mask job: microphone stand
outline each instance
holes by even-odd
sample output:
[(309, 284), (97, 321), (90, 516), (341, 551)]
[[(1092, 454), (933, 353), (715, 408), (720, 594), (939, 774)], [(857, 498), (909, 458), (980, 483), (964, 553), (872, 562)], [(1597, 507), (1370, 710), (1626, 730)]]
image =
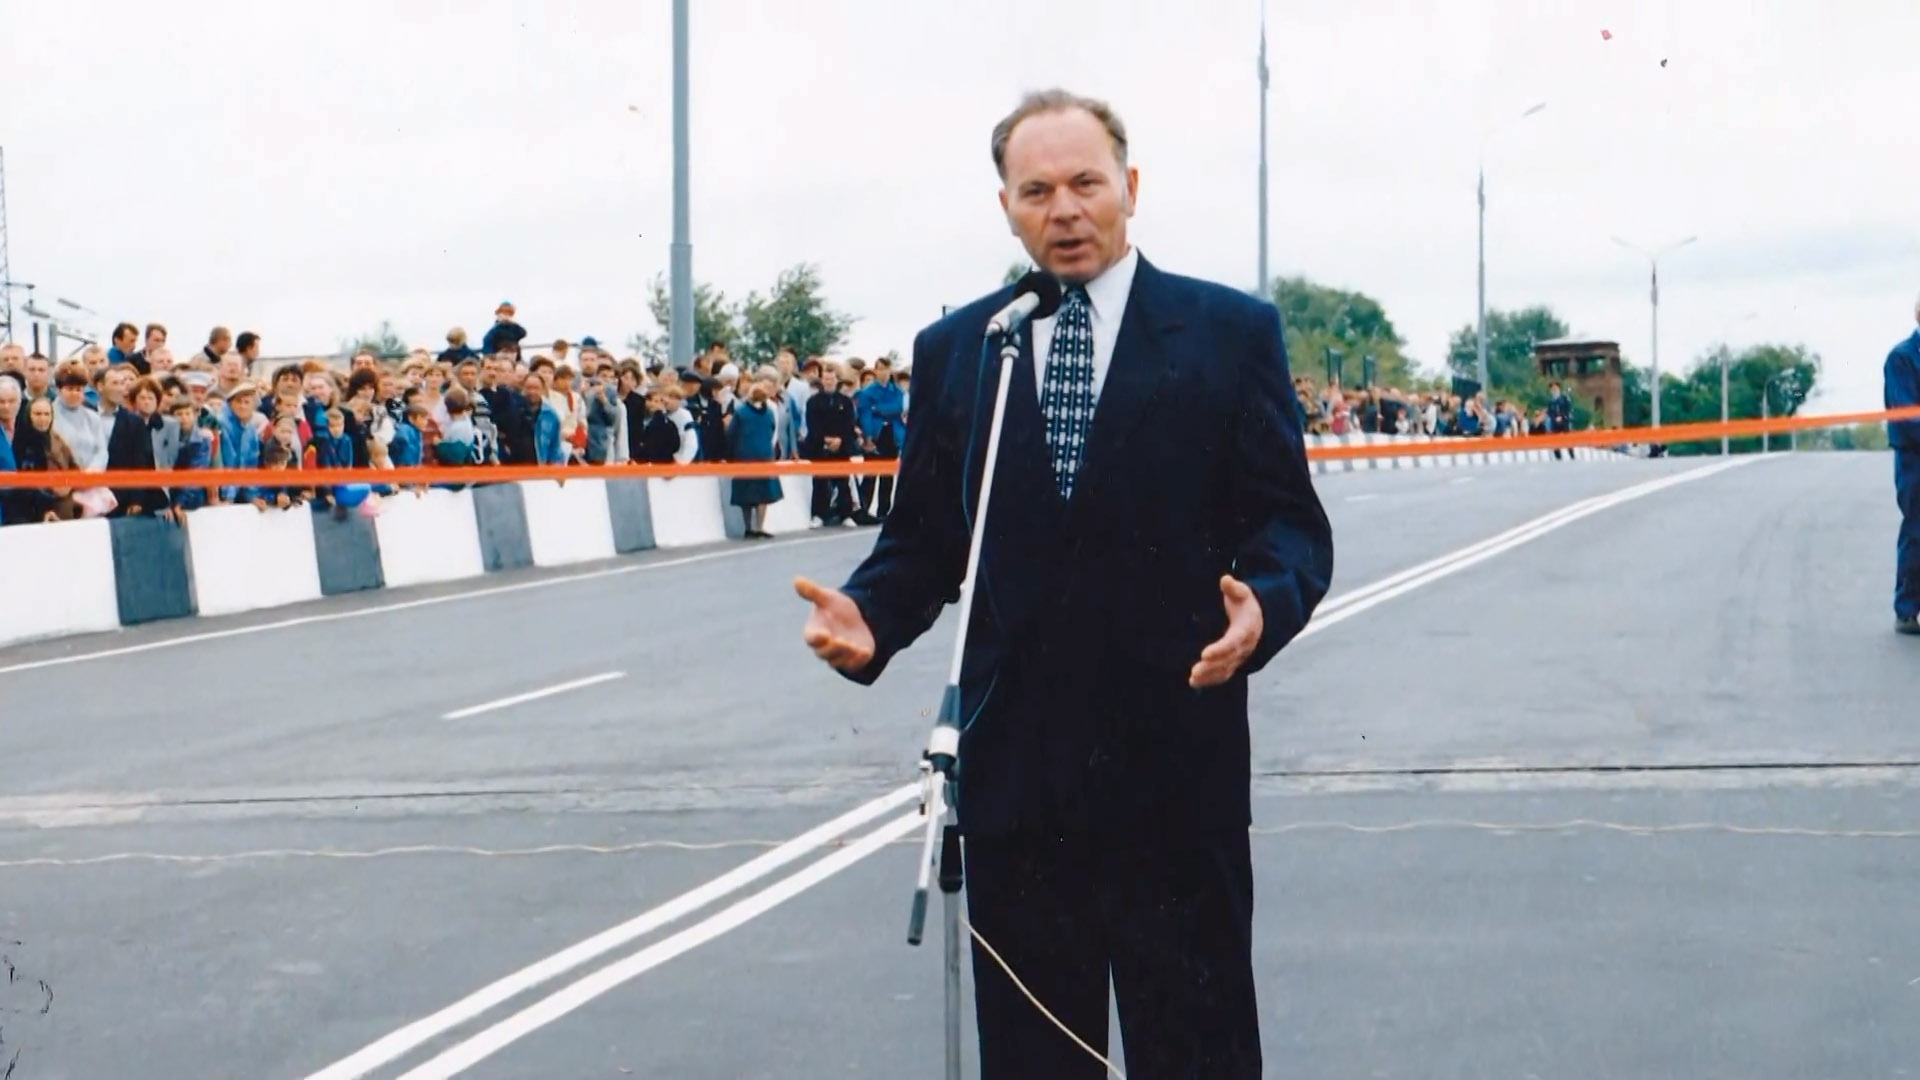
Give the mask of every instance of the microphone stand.
[(936, 874), (943, 897), (945, 926), (945, 1078), (961, 1080), (961, 934), (959, 902), (964, 876), (956, 808), (958, 755), (962, 723), (960, 679), (984, 537), (984, 529), (1009, 394), (1010, 374), (1019, 356), (1019, 318), (1005, 328), (990, 323), (987, 333), (1002, 338), (998, 382), (977, 509), (972, 525), (967, 565), (960, 592), (958, 628), (947, 687), (920, 766), (921, 812), (927, 821), (921, 860), (910, 916), (908, 943), (917, 947), (922, 941), (930, 893), (930, 880)]

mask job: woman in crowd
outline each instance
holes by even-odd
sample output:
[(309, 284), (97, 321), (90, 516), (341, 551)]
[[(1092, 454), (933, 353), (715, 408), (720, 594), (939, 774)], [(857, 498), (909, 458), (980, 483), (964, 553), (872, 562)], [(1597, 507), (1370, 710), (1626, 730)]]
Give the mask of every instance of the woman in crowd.
[[(49, 399), (39, 398), (29, 403), (26, 423), (17, 425), (12, 446), (17, 471), (68, 471), (77, 467), (70, 448), (55, 428), (55, 403)], [(83, 516), (70, 488), (51, 489), (14, 489), (3, 494), (6, 500), (5, 521), (30, 523), (69, 520)]]
[[(777, 443), (776, 409), (769, 403), (775, 389), (772, 380), (755, 380), (745, 385), (743, 396), (735, 402), (729, 427), (730, 459), (737, 462), (770, 462), (774, 460)], [(763, 529), (766, 506), (781, 499), (784, 495), (778, 477), (737, 477), (732, 480), (731, 503), (742, 510), (745, 520), (745, 537), (755, 539), (768, 539), (772, 536)]]

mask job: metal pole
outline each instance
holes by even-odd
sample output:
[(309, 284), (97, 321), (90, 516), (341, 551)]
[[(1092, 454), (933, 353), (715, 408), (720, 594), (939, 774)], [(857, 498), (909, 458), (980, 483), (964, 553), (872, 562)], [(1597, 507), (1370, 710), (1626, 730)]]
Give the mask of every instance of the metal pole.
[(1652, 312), (1652, 363), (1651, 426), (1657, 429), (1660, 425), (1660, 381), (1658, 320), (1659, 302), (1657, 259), (1652, 261), (1651, 284)]
[(1258, 267), (1260, 296), (1270, 296), (1269, 255), (1269, 200), (1268, 147), (1267, 143), (1269, 74), (1265, 29), (1265, 7), (1263, 2), (1261, 16), (1261, 31), (1258, 70), (1260, 97), (1258, 224)]
[(1478, 209), (1478, 291), (1477, 314), (1477, 375), (1483, 392), (1490, 391), (1487, 349), (1486, 323), (1485, 198), (1484, 169), (1482, 165), (1478, 175), (1477, 195)]
[[(1720, 348), (1720, 423), (1726, 423), (1726, 368), (1735, 351), (1730, 349), (1725, 343)], [(1720, 457), (1725, 457), (1729, 454), (1732, 443), (1723, 433), (1720, 437)]]
[(673, 237), (670, 253), (670, 282), (671, 314), (669, 332), (669, 360), (676, 369), (690, 367), (695, 352), (692, 259), (690, 235), (689, 130), (689, 59), (688, 34), (689, 0), (673, 0), (672, 14), (673, 52)]

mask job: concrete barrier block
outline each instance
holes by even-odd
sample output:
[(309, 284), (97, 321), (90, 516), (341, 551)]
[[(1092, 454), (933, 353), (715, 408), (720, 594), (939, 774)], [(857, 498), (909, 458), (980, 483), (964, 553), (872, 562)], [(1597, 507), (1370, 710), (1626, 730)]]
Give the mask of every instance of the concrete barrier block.
[(473, 499), (483, 565), (488, 572), (525, 568), (534, 565), (526, 511), (521, 489), (517, 483), (483, 485), (472, 489)]
[(606, 485), (602, 479), (587, 477), (560, 482), (548, 480), (519, 482), (532, 561), (539, 566), (557, 566), (614, 557), (616, 548)]
[(731, 504), (732, 478), (720, 476), (717, 480), (718, 496), (725, 538), (734, 540), (743, 539), (745, 532), (744, 512)]
[(374, 521), (383, 582), (389, 588), (477, 577), (485, 573), (472, 491), (431, 489), (423, 493), (405, 491), (383, 498), (380, 515)]
[(113, 577), (117, 595), (119, 624), (128, 626), (165, 619), (189, 617), (196, 613), (188, 560), (186, 527), (156, 517), (116, 518), (110, 521), (113, 561)]
[(260, 510), (251, 505), (208, 507), (190, 512), (187, 521), (189, 563), (197, 612), (203, 616), (229, 614), (319, 599), (322, 593), (310, 510), (305, 507)]
[(812, 477), (784, 474), (780, 479), (783, 498), (768, 507), (765, 517), (764, 527), (767, 532), (777, 535), (804, 532), (811, 528), (811, 505)]
[(713, 477), (648, 478), (648, 494), (656, 545), (662, 549), (719, 542), (727, 536), (718, 479)]
[(62, 635), (115, 629), (120, 625), (113, 544), (109, 523), (102, 518), (77, 521), (15, 525), (0, 528), (0, 645)]
[(655, 545), (654, 529), (650, 504), (648, 481), (635, 478), (617, 478), (605, 481), (615, 551), (621, 554), (654, 549)]
[(382, 588), (384, 583), (376, 522), (352, 507), (337, 516), (332, 509), (316, 507), (312, 510), (312, 522), (322, 593), (328, 596)]

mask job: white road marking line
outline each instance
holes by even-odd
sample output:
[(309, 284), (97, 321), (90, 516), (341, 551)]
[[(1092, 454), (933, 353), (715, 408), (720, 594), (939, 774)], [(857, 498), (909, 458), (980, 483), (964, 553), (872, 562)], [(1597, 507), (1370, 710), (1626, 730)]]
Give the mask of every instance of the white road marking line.
[[(578, 981), (457, 1044), (399, 1080), (445, 1080), (519, 1038), (638, 975), (738, 925), (924, 824), (916, 812), (902, 817), (773, 886), (681, 932)], [(1299, 637), (1303, 638), (1401, 594), (1437, 580), (1600, 510), (1761, 459), (1746, 456), (1590, 498), (1323, 603)], [(436, 1015), (404, 1028), (337, 1065), (310, 1076), (305, 1080), (356, 1080), (424, 1042), (532, 986), (543, 983), (622, 943), (624, 939), (559, 966), (556, 961), (586, 949), (585, 943), (495, 983), (495, 987), (513, 980), (519, 988), (489, 997), (491, 986)], [(904, 802), (917, 794), (918, 785), (909, 785), (884, 797)], [(525, 974), (551, 965), (558, 968), (528, 980)]]
[(675, 921), (769, 875), (844, 834), (918, 797), (919, 785), (913, 782), (891, 791), (817, 827), (699, 887), (549, 957), (511, 973), (438, 1012), (392, 1032), (350, 1056), (309, 1075), (305, 1080), (358, 1080), (434, 1038), (515, 997), (563, 975), (658, 928)]
[(625, 672), (615, 671), (581, 678), (448, 712), (441, 717), (447, 720), (458, 720), (591, 686), (624, 678)]
[(1347, 496), (1345, 501), (1350, 502), (1356, 502), (1367, 501), (1379, 498), (1378, 493), (1367, 493)]
[(584, 977), (515, 1014), (492, 1025), (402, 1075), (398, 1080), (447, 1080), (503, 1048), (628, 981), (744, 923), (868, 857), (898, 839), (924, 827), (924, 820), (916, 809), (889, 822), (854, 843), (827, 856), (788, 877), (675, 934)]
[(1456, 478), (1451, 480), (1450, 483), (1453, 487), (1473, 482), (1477, 477), (1469, 475)]
[(1674, 486), (1699, 480), (1762, 459), (1750, 455), (1648, 482), (1576, 504), (1449, 555), (1342, 596), (1336, 605), (1323, 604), (1296, 639), (1304, 638), (1415, 589), (1435, 582), (1594, 513)]
[(830, 542), (858, 536), (872, 537), (871, 530), (849, 530), (831, 535), (748, 545), (653, 562), (610, 568), (362, 608), (290, 618), (274, 622), (189, 634), (128, 646), (0, 666), (1, 675), (105, 659), (238, 636), (402, 611), (642, 572), (679, 567), (784, 548)]
[(1316, 621), (1367, 598), (1399, 586), (1519, 537), (1529, 536), (1536, 530), (1585, 515), (1596, 510), (1683, 482), (1761, 459), (1757, 455), (1748, 455), (1701, 469), (1660, 478), (1585, 499), (1540, 516), (1495, 535), (1401, 571), (1362, 587), (1328, 597), (1315, 612)]

